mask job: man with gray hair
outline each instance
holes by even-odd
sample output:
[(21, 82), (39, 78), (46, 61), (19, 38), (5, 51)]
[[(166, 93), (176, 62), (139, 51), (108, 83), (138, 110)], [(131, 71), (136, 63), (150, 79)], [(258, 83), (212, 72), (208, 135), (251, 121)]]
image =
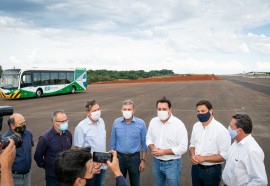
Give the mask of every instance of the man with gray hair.
[[(101, 116), (101, 112), (99, 104), (94, 100), (91, 100), (86, 102), (85, 107), (86, 118), (81, 121), (77, 126), (75, 129), (74, 134), (74, 146), (78, 148), (78, 149), (87, 147), (91, 147), (91, 152), (105, 152), (106, 150), (106, 133), (104, 120), (99, 116)], [(105, 184), (105, 180), (107, 165), (102, 165), (101, 169), (99, 174), (95, 174), (93, 178), (93, 182), (95, 186), (104, 186)]]
[(57, 183), (54, 170), (54, 165), (56, 157), (60, 151), (61, 152), (70, 149), (72, 145), (72, 135), (71, 133), (68, 129), (68, 119), (64, 111), (60, 110), (53, 112), (51, 119), (52, 123), (52, 128), (48, 130), (43, 134), (40, 136), (38, 142), (36, 150), (34, 156), (34, 158), (38, 166), (45, 169), (45, 172), (46, 186), (55, 186), (58, 184)]
[[(119, 163), (120, 169), (125, 179), (128, 172), (131, 186), (140, 186), (140, 172), (144, 171), (146, 158), (146, 153), (148, 149), (146, 145), (146, 127), (145, 122), (141, 119), (134, 116), (135, 111), (134, 104), (133, 100), (124, 100), (121, 111), (123, 116), (115, 120), (113, 125), (112, 130), (110, 141), (110, 150), (116, 150), (119, 159)], [(142, 150), (142, 158), (140, 158), (140, 153)]]
[(231, 138), (235, 140), (228, 152), (228, 155), (226, 160), (226, 164), (222, 174), (222, 178), (225, 185), (229, 186), (242, 185), (265, 186), (268, 184), (267, 177), (265, 169), (264, 160), (264, 152), (252, 136), (251, 134), (252, 130), (252, 122), (250, 118), (247, 114), (240, 113), (232, 116), (232, 119), (228, 128)]

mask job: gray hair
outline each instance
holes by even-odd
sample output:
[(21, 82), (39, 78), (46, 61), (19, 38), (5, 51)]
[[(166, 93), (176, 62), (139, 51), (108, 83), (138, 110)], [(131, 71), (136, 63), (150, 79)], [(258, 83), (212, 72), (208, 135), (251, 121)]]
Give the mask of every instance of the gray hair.
[(123, 105), (132, 105), (134, 109), (135, 105), (134, 107), (134, 102), (132, 100), (128, 99), (129, 100), (125, 100), (123, 103)]
[(86, 111), (90, 111), (93, 106), (97, 104), (98, 103), (94, 100), (89, 100), (91, 101), (87, 101), (85, 105), (85, 107)]
[(56, 117), (58, 113), (67, 114), (63, 111), (65, 110), (58, 110), (53, 112), (51, 117), (51, 121), (54, 122), (56, 121)]
[(252, 121), (250, 117), (248, 117), (250, 116), (244, 113), (238, 113), (236, 114), (235, 114), (231, 117), (234, 118), (236, 121), (236, 127), (238, 128), (242, 128), (243, 130), (246, 134), (250, 134), (252, 131)]

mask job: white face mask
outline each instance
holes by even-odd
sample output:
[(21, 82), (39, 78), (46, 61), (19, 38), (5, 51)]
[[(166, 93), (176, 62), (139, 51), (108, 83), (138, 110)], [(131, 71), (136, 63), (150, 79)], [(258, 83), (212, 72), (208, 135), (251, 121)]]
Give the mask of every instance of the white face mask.
[(91, 118), (95, 121), (96, 121), (100, 118), (101, 114), (101, 111), (99, 110), (91, 113)]
[(157, 114), (160, 120), (163, 121), (167, 119), (168, 119), (168, 117), (169, 111), (157, 111)]
[(132, 116), (132, 111), (122, 111), (124, 119), (125, 118), (126, 119), (130, 119)]

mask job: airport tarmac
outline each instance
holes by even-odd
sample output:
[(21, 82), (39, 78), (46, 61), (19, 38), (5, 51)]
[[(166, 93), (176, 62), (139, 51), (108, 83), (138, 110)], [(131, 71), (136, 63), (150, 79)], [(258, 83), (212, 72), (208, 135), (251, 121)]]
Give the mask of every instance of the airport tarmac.
[[(270, 78), (258, 78), (254, 79), (237, 76), (222, 76), (223, 80), (192, 81), (184, 82), (139, 83), (125, 84), (103, 84), (89, 85), (86, 93), (79, 93), (30, 99), (18, 100), (8, 100), (0, 99), (0, 105), (6, 105), (13, 106), (15, 112), (21, 113), (25, 116), (27, 123), (27, 128), (33, 132), (35, 145), (37, 144), (38, 138), (43, 132), (51, 127), (50, 117), (52, 112), (59, 109), (65, 109), (69, 120), (69, 129), (73, 133), (75, 128), (79, 121), (85, 118), (84, 105), (87, 100), (94, 99), (98, 102), (102, 110), (102, 117), (105, 121), (107, 133), (107, 147), (109, 147), (109, 141), (113, 120), (121, 116), (120, 108), (124, 99), (131, 99), (135, 102), (136, 116), (143, 119), (148, 127), (151, 118), (156, 117), (156, 111), (155, 107), (156, 101), (164, 96), (171, 100), (172, 104), (172, 111), (173, 115), (181, 119), (185, 124), (190, 138), (192, 127), (197, 120), (196, 115), (195, 104), (202, 99), (206, 99), (212, 102), (214, 109), (214, 114), (215, 118), (227, 127), (231, 120), (231, 116), (237, 112), (244, 112), (250, 115), (253, 122), (253, 135), (264, 151), (265, 155), (265, 166), (270, 164), (270, 149), (268, 143), (270, 139)], [(191, 165), (188, 152), (182, 156), (182, 166), (181, 185), (187, 186), (191, 185)], [(148, 152), (146, 163), (146, 169), (141, 175), (141, 186), (153, 186), (152, 165), (153, 156)], [(31, 171), (32, 181), (33, 186), (41, 186), (45, 185), (45, 175), (44, 171), (38, 167), (33, 159)], [(106, 177), (106, 185), (111, 186), (115, 185), (114, 177), (108, 169)], [(8, 116), (4, 116), (2, 134), (8, 129), (7, 120)], [(267, 175), (270, 176), (270, 168), (267, 166)], [(33, 155), (35, 150), (36, 146), (33, 146)]]

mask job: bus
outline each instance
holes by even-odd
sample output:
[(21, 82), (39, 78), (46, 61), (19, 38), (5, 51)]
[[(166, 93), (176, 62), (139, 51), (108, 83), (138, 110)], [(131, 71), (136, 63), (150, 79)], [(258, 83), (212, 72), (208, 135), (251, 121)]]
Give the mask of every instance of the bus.
[(71, 68), (53, 69), (39, 68), (19, 69), (10, 69), (4, 70), (2, 75), (0, 87), (0, 94), (2, 98), (10, 99), (14, 99), (35, 97), (39, 97), (53, 95), (69, 93), (73, 94), (77, 91), (85, 91), (87, 88), (87, 72), (85, 68)]

